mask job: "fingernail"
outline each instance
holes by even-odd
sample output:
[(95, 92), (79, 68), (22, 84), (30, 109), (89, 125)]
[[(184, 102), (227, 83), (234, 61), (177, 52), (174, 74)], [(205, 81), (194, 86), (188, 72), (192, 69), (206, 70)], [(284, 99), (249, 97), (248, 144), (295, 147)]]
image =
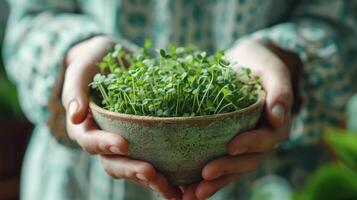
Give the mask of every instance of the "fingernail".
[(78, 108), (78, 104), (77, 100), (72, 100), (69, 105), (68, 111), (70, 116), (72, 116), (77, 112)]
[(111, 146), (109, 149), (112, 153), (119, 154), (123, 154), (119, 149), (119, 148), (115, 146)]
[(239, 148), (241, 149), (237, 149), (233, 154), (233, 155), (237, 155), (245, 153), (247, 150), (247, 148)]
[(279, 118), (282, 123), (284, 122), (285, 114), (285, 109), (282, 105), (278, 104), (279, 105), (275, 105), (272, 110), (272, 114), (276, 117)]
[[(139, 180), (146, 181), (148, 180), (145, 178), (146, 177), (141, 174), (136, 174), (136, 176)], [(149, 186), (150, 188), (150, 185)]]

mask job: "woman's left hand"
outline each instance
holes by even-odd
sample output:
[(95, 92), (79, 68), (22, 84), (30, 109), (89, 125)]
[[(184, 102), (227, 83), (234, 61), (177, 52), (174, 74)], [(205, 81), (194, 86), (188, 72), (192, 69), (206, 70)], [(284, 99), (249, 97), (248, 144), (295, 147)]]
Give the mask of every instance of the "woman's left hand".
[(271, 49), (257, 41), (245, 41), (238, 44), (226, 53), (227, 57), (233, 61), (238, 61), (240, 66), (245, 66), (251, 68), (252, 72), (260, 76), (262, 80), (262, 84), (267, 94), (262, 125), (255, 129), (247, 132), (241, 133), (234, 137), (227, 146), (228, 155), (211, 161), (203, 168), (202, 173), (203, 181), (183, 188), (183, 200), (203, 199), (207, 199), (220, 189), (229, 184), (238, 180), (241, 175), (247, 173), (255, 171), (258, 167), (264, 154), (274, 149), (278, 143), (287, 138), (290, 130), (291, 114), (291, 109), (293, 101), (293, 96), (290, 72), (286, 65)]

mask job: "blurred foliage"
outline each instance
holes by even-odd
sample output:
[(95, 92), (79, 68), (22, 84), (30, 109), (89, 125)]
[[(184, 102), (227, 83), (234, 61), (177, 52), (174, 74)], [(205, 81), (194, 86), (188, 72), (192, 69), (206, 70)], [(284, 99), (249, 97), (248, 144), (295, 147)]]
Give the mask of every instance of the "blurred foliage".
[(342, 165), (334, 164), (328, 164), (319, 168), (310, 178), (303, 192), (303, 193), (297, 195), (296, 199), (299, 200), (355, 200), (357, 197), (357, 174), (350, 169)]
[(296, 194), (296, 200), (352, 200), (357, 199), (357, 133), (342, 129), (328, 129), (324, 135), (324, 139), (328, 145), (332, 148), (334, 152), (337, 156), (340, 162), (332, 163), (321, 166), (309, 179), (303, 191)]
[(347, 121), (348, 129), (351, 130), (357, 131), (357, 94), (355, 94), (350, 100), (347, 105), (346, 113), (347, 115)]
[(342, 162), (343, 164), (352, 169), (357, 173), (357, 133), (354, 133), (354, 132), (341, 129), (329, 129), (325, 135), (324, 134), (324, 138), (328, 144), (330, 144), (333, 148), (338, 157)]
[(0, 117), (4, 117), (8, 116), (17, 117), (20, 115), (20, 110), (17, 97), (16, 90), (15, 86), (10, 83), (8, 79), (7, 80), (5, 76), (3, 70), (0, 70)]
[[(10, 81), (6, 78), (6, 74), (3, 65), (2, 58), (0, 55), (0, 117), (19, 117), (21, 116), (21, 112), (19, 106), (19, 104), (17, 98), (16, 87), (10, 83)], [(0, 50), (2, 50), (2, 43), (5, 30), (6, 16), (8, 12), (7, 8), (8, 8), (4, 1), (0, 1), (0, 13), (1, 11), (0, 18)]]

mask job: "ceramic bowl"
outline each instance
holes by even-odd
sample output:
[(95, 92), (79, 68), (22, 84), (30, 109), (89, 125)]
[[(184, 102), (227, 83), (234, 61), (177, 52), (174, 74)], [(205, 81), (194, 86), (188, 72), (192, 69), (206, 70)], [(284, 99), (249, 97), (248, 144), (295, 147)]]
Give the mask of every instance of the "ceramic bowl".
[(149, 162), (160, 172), (166, 176), (174, 185), (187, 185), (201, 180), (201, 170), (206, 163), (211, 160), (228, 154), (227, 149), (227, 144), (233, 137), (241, 132), (254, 128), (261, 115), (265, 100), (265, 92), (261, 91), (257, 102), (246, 108), (232, 112), (220, 114), (204, 116), (184, 117), (160, 117), (140, 116), (111, 112), (100, 107), (92, 101), (90, 103), (90, 108), (95, 121), (102, 130), (119, 134), (129, 142), (129, 156), (133, 158)]

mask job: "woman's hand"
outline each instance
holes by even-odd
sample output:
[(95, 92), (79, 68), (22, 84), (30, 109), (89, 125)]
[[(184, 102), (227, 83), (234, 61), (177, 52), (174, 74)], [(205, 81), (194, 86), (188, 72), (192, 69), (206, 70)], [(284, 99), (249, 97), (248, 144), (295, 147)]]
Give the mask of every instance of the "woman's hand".
[(96, 65), (106, 53), (108, 48), (114, 44), (112, 40), (103, 36), (98, 36), (80, 43), (73, 47), (68, 53), (65, 62), (67, 66), (62, 94), (63, 105), (66, 110), (67, 130), (70, 138), (75, 141), (86, 151), (92, 155), (99, 154), (104, 168), (107, 173), (114, 178), (121, 178), (128, 179), (152, 190), (167, 198), (179, 198), (181, 193), (178, 189), (169, 184), (167, 180), (161, 174), (157, 173), (153, 166), (145, 162), (131, 159), (125, 156), (128, 152), (128, 142), (123, 138), (117, 134), (106, 132), (98, 129), (91, 115), (88, 111), (88, 107), (89, 101), (88, 96), (89, 88), (88, 86), (92, 81), (93, 76), (99, 71)]
[(89, 87), (93, 77), (98, 72), (98, 68), (96, 65), (105, 54), (108, 47), (114, 44), (109, 38), (98, 36), (80, 43), (73, 47), (68, 53), (65, 61), (66, 67), (65, 76), (62, 94), (62, 101), (63, 105), (66, 110), (67, 130), (70, 138), (75, 141), (86, 151), (91, 154), (125, 154), (128, 150), (128, 143), (121, 137), (116, 134), (102, 131), (97, 129), (96, 125), (88, 111), (88, 107), (89, 101), (88, 97)]
[(262, 84), (267, 93), (266, 100), (263, 124), (254, 130), (242, 133), (233, 138), (227, 147), (228, 155), (211, 161), (203, 168), (202, 173), (203, 180), (200, 183), (189, 186), (184, 189), (183, 200), (200, 199), (204, 199), (208, 198), (221, 188), (233, 182), (238, 180), (241, 174), (252, 172), (257, 169), (264, 153), (271, 151), (278, 143), (287, 138), (290, 129), (291, 115), (291, 109), (293, 102), (293, 97), (292, 86), (289, 69), (283, 61), (266, 46), (256, 41), (245, 41), (226, 52), (227, 57), (232, 61), (237, 61), (240, 66), (245, 66), (251, 68), (254, 74), (259, 75), (262, 79)]

